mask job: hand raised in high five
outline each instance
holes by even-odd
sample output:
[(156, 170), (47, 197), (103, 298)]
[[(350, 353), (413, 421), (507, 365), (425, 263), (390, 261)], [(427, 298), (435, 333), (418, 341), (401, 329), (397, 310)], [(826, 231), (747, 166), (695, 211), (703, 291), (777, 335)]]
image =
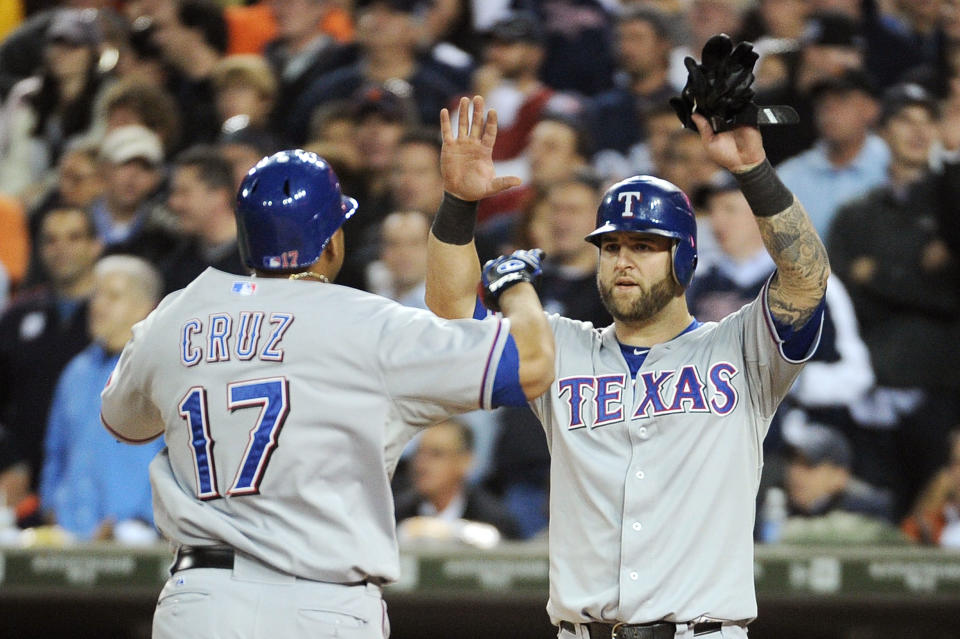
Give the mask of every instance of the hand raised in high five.
[(442, 138), (441, 161), (441, 172), (445, 191), (463, 200), (477, 201), (521, 184), (519, 177), (496, 177), (492, 156), (492, 152), (497, 132), (497, 118), (495, 110), (489, 110), (484, 118), (484, 102), (482, 97), (476, 95), (472, 101), (465, 97), (461, 98), (458, 109), (458, 125), (455, 133), (452, 126), (449, 111), (445, 108), (441, 110), (440, 119)]

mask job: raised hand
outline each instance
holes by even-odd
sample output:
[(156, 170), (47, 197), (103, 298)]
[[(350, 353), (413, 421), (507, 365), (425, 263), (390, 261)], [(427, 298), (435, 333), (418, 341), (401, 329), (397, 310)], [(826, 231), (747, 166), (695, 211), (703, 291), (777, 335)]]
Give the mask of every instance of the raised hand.
[[(440, 120), (442, 138), (441, 161), (441, 172), (445, 191), (463, 200), (476, 201), (496, 194), (507, 189), (522, 184), (518, 177), (496, 177), (492, 156), (492, 152), (497, 132), (497, 118), (495, 110), (489, 110), (484, 118), (484, 102), (482, 96), (475, 96), (472, 101), (465, 97), (461, 98), (458, 108), (458, 121), (457, 132), (453, 131), (449, 110), (441, 109)], [(472, 104), (472, 119), (470, 112)]]
[(765, 151), (763, 147), (761, 134), (758, 128), (744, 125), (735, 127), (731, 130), (715, 133), (705, 117), (694, 112), (692, 119), (697, 128), (704, 146), (710, 158), (718, 164), (734, 173), (743, 172), (760, 164), (766, 157)]

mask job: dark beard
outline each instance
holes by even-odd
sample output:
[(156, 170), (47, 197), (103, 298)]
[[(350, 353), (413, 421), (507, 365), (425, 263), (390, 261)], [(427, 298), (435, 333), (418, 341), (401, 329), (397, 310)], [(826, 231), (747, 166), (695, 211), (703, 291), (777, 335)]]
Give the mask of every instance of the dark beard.
[(612, 291), (613, 285), (605, 288), (598, 278), (597, 283), (602, 302), (606, 309), (615, 320), (629, 324), (648, 321), (665, 308), (674, 297), (682, 294), (683, 289), (670, 275), (659, 281), (632, 303), (618, 302), (614, 300)]

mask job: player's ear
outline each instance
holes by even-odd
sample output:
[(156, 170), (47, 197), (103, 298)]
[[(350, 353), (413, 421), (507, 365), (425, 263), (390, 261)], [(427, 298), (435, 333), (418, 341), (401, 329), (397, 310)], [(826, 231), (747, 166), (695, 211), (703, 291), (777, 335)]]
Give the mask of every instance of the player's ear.
[(345, 256), (345, 252), (344, 235), (341, 227), (331, 237), (326, 246), (321, 257), (322, 261), (326, 264), (331, 272), (327, 273), (331, 280), (334, 279), (342, 266)]

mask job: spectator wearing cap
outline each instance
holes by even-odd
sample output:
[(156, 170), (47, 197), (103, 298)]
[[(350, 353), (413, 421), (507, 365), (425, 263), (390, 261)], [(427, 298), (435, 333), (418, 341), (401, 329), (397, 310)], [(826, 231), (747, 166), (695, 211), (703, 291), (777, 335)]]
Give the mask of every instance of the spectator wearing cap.
[(366, 86), (377, 85), (413, 102), (417, 123), (431, 125), (438, 121), (440, 109), (467, 87), (456, 85), (435, 69), (434, 63), (425, 64), (418, 59), (418, 32), (415, 25), (418, 2), (414, 0), (362, 0), (357, 3), (356, 35), (360, 50), (360, 56), (356, 63), (326, 74), (316, 79), (296, 101), (291, 111), (286, 131), (292, 142), (300, 144), (305, 140), (312, 114), (320, 106), (335, 100), (348, 99)]
[(27, 203), (39, 193), (41, 179), (56, 162), (67, 139), (88, 129), (92, 123), (94, 99), (101, 82), (97, 67), (101, 37), (96, 10), (62, 9), (53, 13), (42, 39), (43, 51), (38, 74), (20, 81), (13, 87), (0, 115), (0, 191), (21, 197)]
[(787, 464), (785, 481), (788, 499), (788, 511), (790, 515), (806, 518), (827, 517), (832, 513), (838, 512), (861, 515), (867, 518), (888, 523), (893, 521), (892, 502), (889, 494), (853, 476), (854, 451), (846, 438), (836, 430), (815, 422), (809, 422), (787, 430), (785, 436), (787, 443)]
[(546, 31), (546, 51), (541, 77), (545, 84), (557, 90), (591, 96), (611, 88), (615, 65), (613, 50), (612, 18), (611, 3), (604, 0), (556, 0), (549, 2), (514, 2), (514, 6), (522, 4), (530, 8)]
[(643, 143), (647, 136), (647, 115), (666, 104), (676, 91), (668, 82), (668, 66), (672, 43), (669, 36), (666, 17), (656, 9), (644, 7), (634, 7), (625, 10), (618, 16), (615, 28), (615, 40), (619, 63), (614, 88), (595, 96), (590, 105), (590, 118), (592, 134), (598, 149), (614, 151), (624, 157), (632, 155), (634, 148)]
[(347, 257), (338, 277), (338, 283), (363, 289), (367, 264), (375, 259), (379, 224), (383, 218), (394, 209), (390, 187), (390, 178), (400, 141), (415, 121), (415, 106), (411, 100), (380, 86), (371, 86), (359, 90), (353, 100), (354, 139), (360, 164), (355, 174), (355, 191), (351, 193), (370, 214), (362, 217), (357, 216), (345, 230)]
[[(732, 177), (725, 175), (722, 179), (702, 186), (693, 192), (693, 203), (698, 215), (705, 217), (708, 224), (697, 226), (711, 232), (715, 239), (716, 250), (713, 258), (698, 271), (686, 294), (691, 313), (701, 321), (718, 321), (755, 299), (774, 271), (774, 264), (765, 249), (761, 235), (749, 206)], [(781, 446), (779, 427), (781, 416), (788, 410), (798, 407), (817, 420), (848, 431), (854, 428), (849, 411), (874, 385), (874, 377), (867, 347), (862, 340), (851, 300), (839, 279), (831, 274), (827, 289), (823, 325), (817, 350), (796, 381), (764, 441), (765, 453), (776, 454)]]
[(336, 10), (336, 3), (329, 0), (270, 0), (265, 3), (276, 23), (276, 36), (265, 46), (263, 53), (273, 70), (278, 83), (276, 103), (282, 107), (274, 111), (271, 125), (276, 135), (290, 135), (286, 125), (290, 109), (301, 95), (318, 79), (329, 72), (351, 65), (356, 61), (358, 50), (356, 46), (339, 40), (324, 30), (324, 20)]
[(546, 109), (561, 108), (562, 97), (538, 78), (545, 56), (545, 32), (533, 13), (524, 10), (510, 13), (493, 23), (484, 35), (483, 56), (485, 62), (474, 71), (471, 93), (484, 96), (488, 108), (497, 110), (498, 119), (498, 133), (492, 155), (498, 175), (516, 175), (522, 179), (527, 177), (526, 161), (523, 156), (529, 143), (532, 130)]
[(785, 84), (758, 91), (756, 101), (759, 105), (786, 104), (795, 108), (799, 115), (799, 123), (794, 125), (768, 128), (763, 132), (769, 160), (775, 165), (809, 148), (817, 139), (812, 88), (824, 80), (842, 76), (849, 69), (864, 69), (865, 42), (860, 24), (854, 17), (838, 12), (818, 11), (808, 15), (801, 41), (799, 54)]
[(892, 87), (884, 94), (878, 129), (891, 151), (888, 182), (840, 209), (826, 238), (833, 271), (844, 281), (853, 300), (865, 342), (870, 349), (879, 388), (859, 417), (865, 423), (893, 429), (896, 445), (891, 474), (901, 473), (897, 494), (901, 515), (930, 476), (945, 463), (947, 433), (960, 419), (960, 381), (954, 371), (960, 352), (960, 267), (944, 238), (942, 223), (956, 225), (960, 215), (960, 162), (944, 162), (939, 173), (930, 169), (929, 157), (937, 137), (938, 104), (920, 85), (905, 84)]
[(778, 166), (777, 171), (783, 181), (801, 200), (819, 234), (824, 237), (839, 206), (886, 181), (889, 161), (889, 152), (883, 140), (871, 131), (879, 113), (879, 106), (872, 81), (862, 70), (848, 69), (838, 76), (824, 79), (813, 86), (810, 93), (813, 100), (815, 121), (818, 137), (811, 148), (785, 161)]
[(144, 126), (134, 124), (119, 127), (108, 132), (101, 143), (99, 152), (100, 168), (105, 187), (103, 195), (90, 205), (99, 238), (110, 252), (135, 254), (156, 263), (173, 245), (173, 227), (166, 212), (154, 200), (164, 180), (164, 151), (159, 137)]

